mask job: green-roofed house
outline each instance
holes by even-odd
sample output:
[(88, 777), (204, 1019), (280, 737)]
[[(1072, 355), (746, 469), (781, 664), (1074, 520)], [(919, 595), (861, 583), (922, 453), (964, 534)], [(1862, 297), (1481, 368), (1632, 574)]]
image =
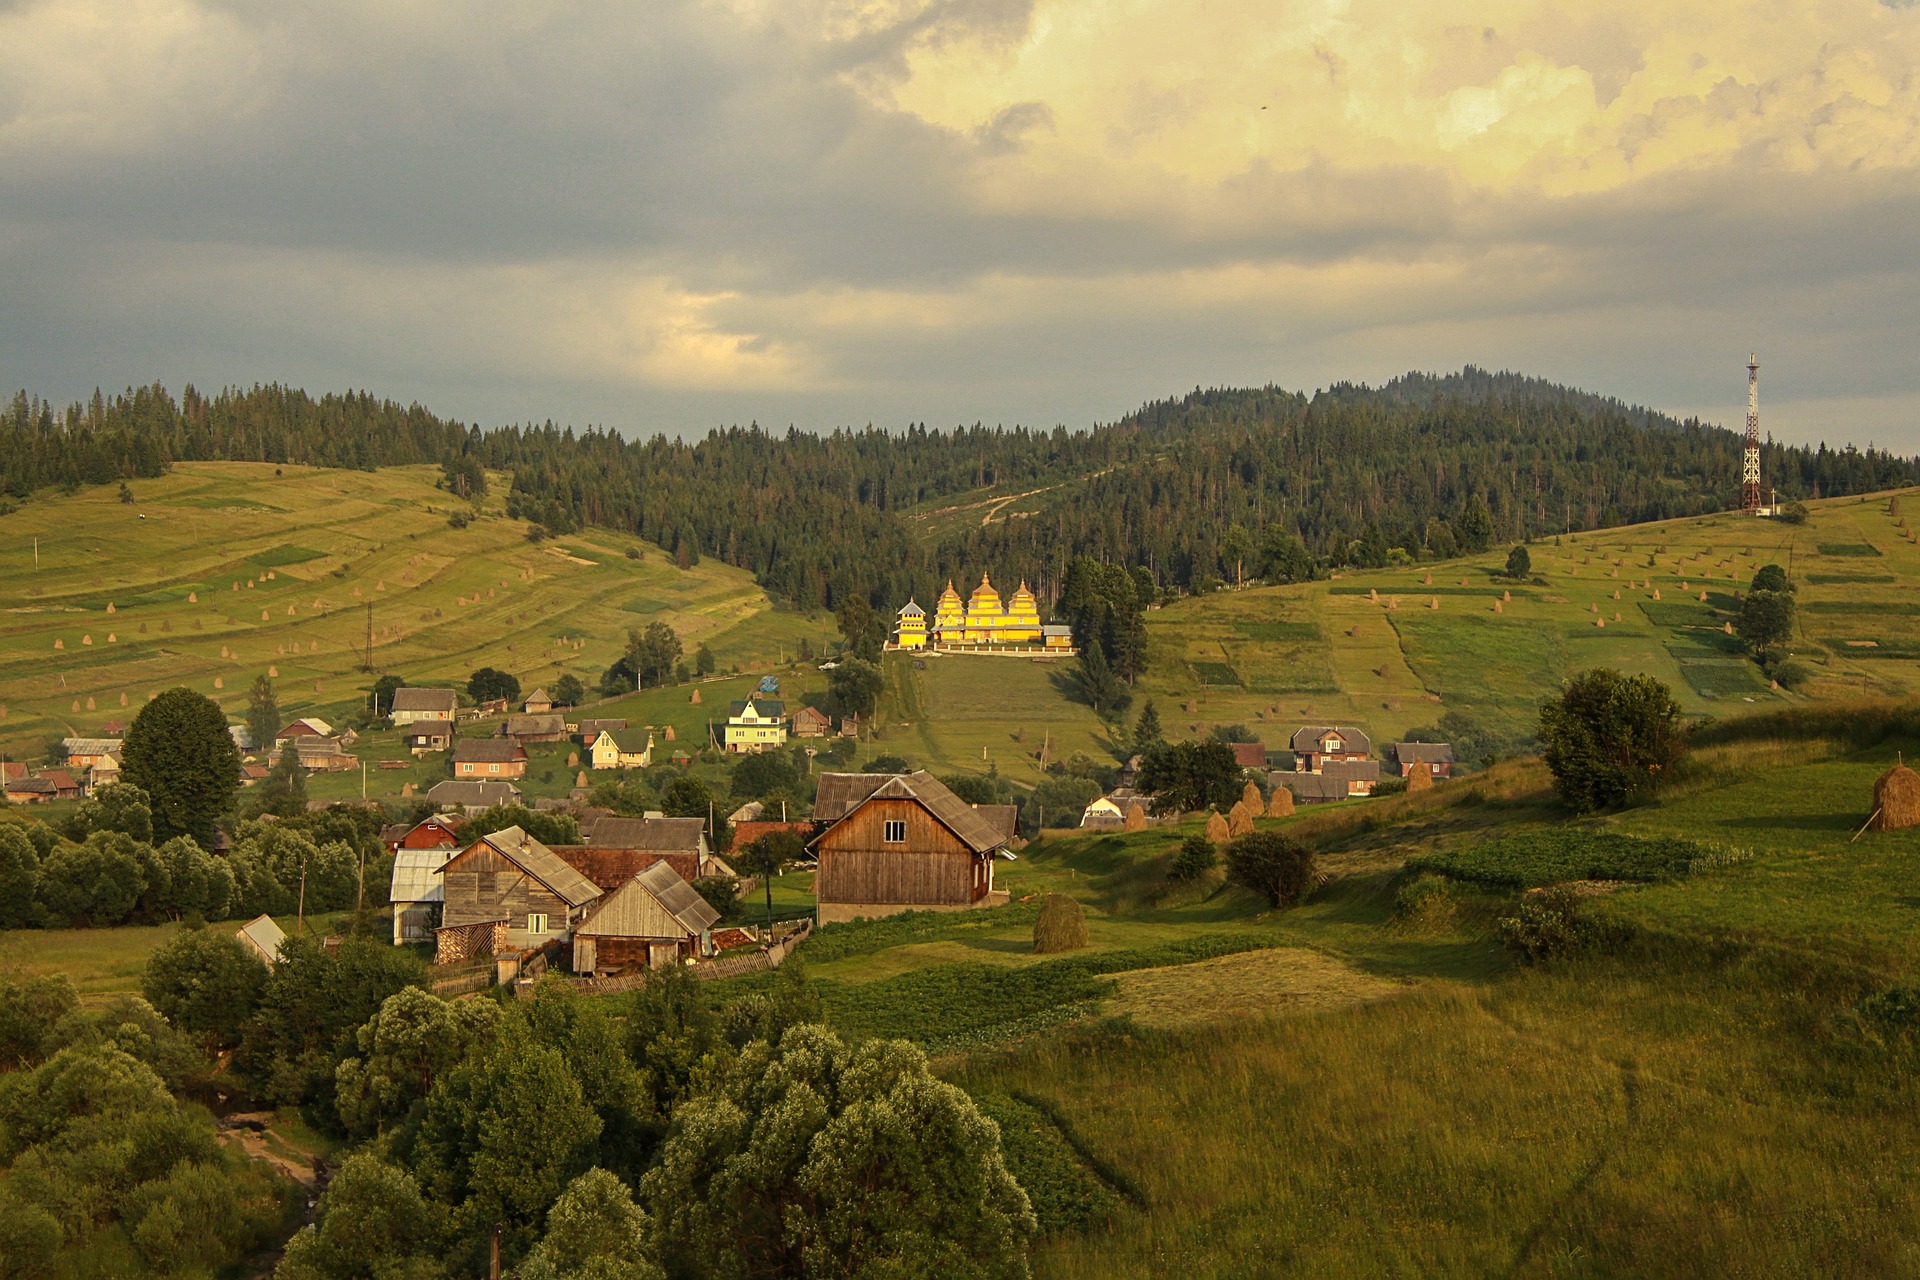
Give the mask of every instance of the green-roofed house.
[(786, 719), (783, 701), (756, 694), (750, 698), (733, 702), (729, 708), (723, 746), (727, 752), (741, 754), (774, 750), (785, 746), (787, 739)]
[(653, 735), (650, 726), (630, 729), (601, 729), (588, 745), (591, 767), (595, 769), (642, 768), (650, 766), (652, 762)]

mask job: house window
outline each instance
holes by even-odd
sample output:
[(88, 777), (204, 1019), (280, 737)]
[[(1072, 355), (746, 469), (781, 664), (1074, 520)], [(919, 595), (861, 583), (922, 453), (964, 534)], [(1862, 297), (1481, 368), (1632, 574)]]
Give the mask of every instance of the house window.
[(500, 765), (496, 764), (489, 764), (489, 774), (498, 774), (500, 771)]
[(527, 932), (537, 934), (542, 934), (548, 932), (548, 916), (543, 913), (530, 913), (527, 918)]
[(906, 839), (906, 823), (902, 820), (886, 820), (884, 824), (883, 838), (886, 843), (903, 843)]

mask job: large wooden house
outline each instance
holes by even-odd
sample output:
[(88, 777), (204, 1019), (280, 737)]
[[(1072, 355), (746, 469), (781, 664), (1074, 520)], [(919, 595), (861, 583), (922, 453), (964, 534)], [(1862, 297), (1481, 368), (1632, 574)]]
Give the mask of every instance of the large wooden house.
[(504, 948), (529, 948), (569, 936), (604, 892), (577, 869), (515, 825), (480, 838), (450, 858), (439, 870), (443, 889), (442, 923), (436, 931), (437, 959), (445, 963)]
[(961, 910), (1004, 902), (1008, 895), (993, 888), (993, 861), (1005, 855), (1013, 837), (1007, 824), (966, 804), (928, 772), (908, 774), (828, 774), (821, 777), (815, 803), (815, 820), (826, 825), (808, 845), (819, 861), (816, 888), (821, 924), (916, 910)]
[(653, 735), (650, 726), (637, 729), (602, 729), (588, 743), (588, 757), (590, 765), (594, 770), (649, 767), (652, 762)]
[(1295, 770), (1301, 772), (1320, 773), (1326, 763), (1338, 761), (1359, 762), (1370, 758), (1371, 744), (1367, 734), (1358, 728), (1347, 726), (1307, 726), (1293, 733), (1290, 745), (1295, 757)]
[(574, 932), (572, 965), (577, 974), (600, 974), (643, 965), (656, 968), (713, 954), (712, 929), (720, 916), (668, 862), (656, 862), (604, 895)]
[(499, 737), (495, 738), (465, 738), (456, 743), (451, 755), (454, 776), (459, 779), (479, 778), (508, 779), (524, 777), (528, 759), (525, 747), (514, 738)]
[(421, 720), (453, 720), (457, 710), (457, 694), (453, 689), (431, 688), (401, 688), (394, 691), (388, 712), (391, 722), (398, 727)]

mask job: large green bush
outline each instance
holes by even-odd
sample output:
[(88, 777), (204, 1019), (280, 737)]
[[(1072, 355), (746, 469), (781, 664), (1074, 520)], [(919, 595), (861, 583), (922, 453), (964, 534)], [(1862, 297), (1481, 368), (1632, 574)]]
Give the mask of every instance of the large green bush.
[(1569, 808), (1582, 812), (1617, 806), (1653, 789), (1684, 750), (1678, 723), (1679, 708), (1667, 686), (1648, 675), (1625, 675), (1609, 668), (1595, 668), (1574, 678), (1560, 697), (1541, 706), (1538, 736), (1561, 799)]

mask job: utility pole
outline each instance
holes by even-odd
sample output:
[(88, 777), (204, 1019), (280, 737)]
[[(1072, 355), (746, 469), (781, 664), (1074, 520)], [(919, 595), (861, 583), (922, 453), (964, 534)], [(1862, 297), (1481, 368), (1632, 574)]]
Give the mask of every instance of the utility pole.
[(373, 655), (373, 603), (369, 600), (366, 604), (366, 640), (365, 659), (362, 670), (368, 674), (374, 672)]

